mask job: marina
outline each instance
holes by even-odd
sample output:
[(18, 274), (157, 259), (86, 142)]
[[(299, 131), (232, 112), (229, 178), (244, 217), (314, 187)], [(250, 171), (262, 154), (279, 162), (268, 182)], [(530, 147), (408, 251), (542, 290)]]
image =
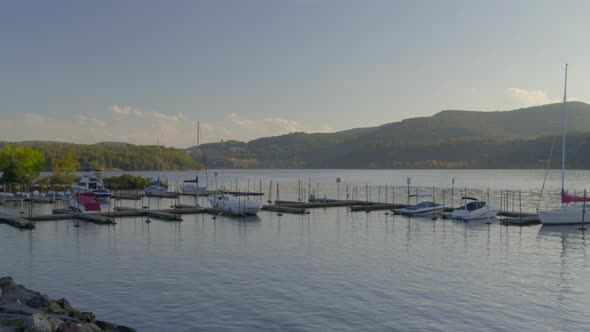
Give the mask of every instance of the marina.
[[(191, 318), (191, 325), (174, 319), (172, 310), (158, 313), (173, 326), (155, 325), (163, 329), (187, 330), (196, 327), (204, 329), (227, 315), (238, 315), (249, 324), (240, 328), (250, 330), (263, 319), (265, 326), (315, 327), (335, 325), (312, 315), (326, 304), (339, 310), (332, 317), (350, 326), (384, 329), (390, 325), (384, 312), (395, 310), (422, 323), (394, 323), (398, 329), (428, 329), (425, 324), (436, 324), (443, 329), (473, 326), (458, 319), (456, 307), (523, 305), (528, 314), (541, 313), (546, 317), (545, 326), (579, 327), (578, 323), (565, 322), (551, 311), (524, 300), (534, 292), (535, 301), (552, 303), (560, 287), (546, 286), (566, 282), (579, 285), (576, 280), (554, 278), (561, 268), (569, 274), (583, 272), (583, 258), (579, 254), (584, 245), (584, 233), (574, 226), (566, 230), (533, 224), (538, 204), (538, 183), (544, 171), (338, 171), (345, 180), (338, 186), (327, 177), (336, 171), (314, 171), (305, 192), (296, 170), (226, 171), (241, 189), (261, 178), (263, 188), (280, 181), (281, 200), (268, 204), (268, 195), (239, 198), (259, 201), (263, 207), (257, 216), (234, 216), (221, 214), (210, 207), (206, 196), (153, 197), (115, 194), (90, 221), (63, 209), (66, 201), (59, 200), (54, 203), (8, 202), (0, 206), (1, 212), (33, 223), (35, 230), (23, 231), (8, 225), (0, 225), (0, 241), (12, 254), (0, 258), (0, 264), (10, 267), (8, 272), (32, 287), (88, 304), (100, 317), (145, 330), (153, 328), (153, 322), (142, 311), (130, 316), (121, 314), (131, 303), (127, 297), (151, 306), (164, 305), (175, 309), (179, 298), (199, 296), (201, 301), (190, 304), (185, 315)], [(454, 208), (459, 208), (464, 193), (479, 198), (503, 209), (495, 219), (467, 221), (446, 218)], [(402, 207), (417, 204), (407, 193), (432, 193), (435, 186), (433, 200), (447, 206), (436, 221), (428, 216), (406, 217), (398, 213)], [(462, 311), (462, 317), (485, 322), (491, 327), (542, 328), (533, 320), (511, 319), (509, 313), (501, 310), (490, 317), (473, 311)], [(431, 304), (453, 299), (454, 307), (443, 310), (447, 318), (425, 319), (417, 313), (425, 296)], [(417, 185), (388, 185), (387, 198), (383, 179), (404, 179), (410, 173)], [(63, 294), (62, 282), (70, 283), (74, 289), (83, 289), (92, 282), (94, 291)], [(578, 186), (590, 178), (590, 173), (578, 172), (571, 178)], [(96, 294), (112, 289), (121, 297), (105, 300)], [(188, 176), (182, 172), (165, 174), (171, 183)], [(56, 266), (39, 275), (37, 266), (45, 261)], [(80, 271), (70, 275), (60, 273), (72, 263)], [(553, 183), (549, 181), (548, 202), (554, 202)], [(351, 290), (363, 300), (358, 303), (347, 298)], [(420, 292), (415, 284), (429, 284), (429, 293)], [(243, 307), (266, 313), (258, 319)], [(561, 265), (558, 257), (565, 254), (571, 264)], [(143, 292), (149, 288), (158, 289), (156, 298)], [(308, 191), (319, 192), (318, 199), (310, 199)], [(457, 187), (446, 186), (454, 176)], [(210, 308), (204, 303), (216, 303), (221, 297), (223, 301)], [(475, 284), (461, 282), (467, 275)], [(83, 281), (74, 278), (79, 273), (86, 275)], [(293, 317), (292, 313), (309, 318), (302, 320)], [(418, 289), (414, 295), (403, 289)], [(522, 280), (537, 280), (532, 285)], [(565, 301), (573, 301), (571, 293)], [(501, 181), (480, 181), (487, 178)]]

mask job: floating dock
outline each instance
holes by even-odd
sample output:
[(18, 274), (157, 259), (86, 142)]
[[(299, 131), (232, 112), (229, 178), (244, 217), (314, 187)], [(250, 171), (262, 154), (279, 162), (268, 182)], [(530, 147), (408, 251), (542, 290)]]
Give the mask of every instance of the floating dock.
[(371, 204), (369, 205), (354, 205), (349, 207), (349, 209), (353, 212), (366, 212), (384, 210), (398, 210), (400, 209), (409, 206), (406, 204)]
[(283, 206), (275, 205), (264, 205), (263, 207), (262, 205), (262, 210), (274, 212), (286, 213), (295, 214), (306, 214), (310, 212), (307, 209), (298, 207)]
[(35, 227), (34, 223), (30, 220), (29, 220), (15, 216), (8, 215), (6, 214), (0, 213), (0, 222), (5, 223), (14, 227), (21, 229), (34, 229)]

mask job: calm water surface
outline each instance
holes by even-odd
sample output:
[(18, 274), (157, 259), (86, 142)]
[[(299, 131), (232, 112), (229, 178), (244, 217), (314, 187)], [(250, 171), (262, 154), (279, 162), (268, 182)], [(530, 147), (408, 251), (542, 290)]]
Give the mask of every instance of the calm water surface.
[[(116, 226), (102, 226), (83, 222), (75, 229), (73, 221), (38, 222), (35, 231), (21, 231), (0, 224), (0, 274), (13, 276), (19, 282), (55, 298), (66, 297), (79, 309), (94, 311), (99, 318), (135, 327), (141, 331), (265, 330), (428, 331), (556, 331), (587, 330), (590, 323), (590, 284), (587, 280), (590, 270), (586, 235), (574, 227), (504, 227), (494, 220), (492, 224), (385, 216), (382, 212), (352, 213), (343, 208), (315, 209), (305, 216), (260, 212), (258, 217), (243, 219), (220, 217), (215, 221), (208, 215), (186, 215), (181, 223), (154, 220), (148, 225), (140, 218), (120, 218)], [(451, 188), (451, 178), (455, 177), (455, 186), (483, 196), (501, 189), (522, 190), (524, 206), (534, 210), (545, 171), (341, 171), (246, 170), (242, 171), (219, 171), (217, 181), (233, 188), (237, 177), (239, 189), (250, 186), (268, 192), (268, 180), (280, 181), (281, 198), (296, 200), (301, 187), (311, 188), (320, 182), (320, 195), (337, 196), (336, 177), (341, 177), (340, 196), (348, 183), (350, 189), (371, 186), (372, 201), (378, 193), (378, 185), (397, 185), (396, 201), (407, 199), (402, 196), (407, 175), (421, 192), (432, 186)], [(590, 172), (571, 173), (570, 188), (581, 191), (590, 178)], [(191, 177), (192, 173), (170, 173), (166, 175), (172, 183)], [(559, 187), (559, 173), (551, 173), (547, 188), (551, 191)], [(152, 199), (148, 204), (167, 208), (173, 201)], [(19, 213), (19, 205), (2, 205), (3, 212)], [(46, 213), (50, 206), (34, 206), (34, 213)], [(192, 198), (184, 198), (183, 203), (190, 205)]]

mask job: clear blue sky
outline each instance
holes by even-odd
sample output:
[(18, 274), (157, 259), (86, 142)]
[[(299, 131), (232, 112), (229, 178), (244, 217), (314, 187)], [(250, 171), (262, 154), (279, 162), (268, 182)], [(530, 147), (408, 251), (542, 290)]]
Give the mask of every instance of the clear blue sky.
[(206, 142), (231, 139), (246, 140), (296, 131), (323, 132), (378, 125), (418, 116), (428, 116), (445, 109), (506, 110), (561, 100), (563, 85), (563, 63), (570, 62), (569, 96), (580, 101), (590, 101), (590, 47), (588, 42), (590, 1), (335, 1), (312, 0), (216, 1), (13, 1), (0, 4), (0, 140), (48, 139), (84, 143), (104, 141), (126, 141), (138, 144), (154, 144), (157, 136), (163, 145), (185, 147), (196, 143), (196, 121), (200, 119), (203, 138)]

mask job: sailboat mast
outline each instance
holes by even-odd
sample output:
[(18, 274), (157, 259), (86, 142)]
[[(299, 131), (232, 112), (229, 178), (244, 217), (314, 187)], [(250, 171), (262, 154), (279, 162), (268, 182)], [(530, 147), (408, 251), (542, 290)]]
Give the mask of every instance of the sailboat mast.
[[(562, 122), (562, 158), (561, 181), (561, 192), (564, 193), (565, 168), (566, 142), (566, 107), (567, 85), (567, 76), (568, 64), (565, 64), (565, 73), (564, 94), (563, 99)], [(563, 207), (563, 199), (561, 199), (561, 204)]]

